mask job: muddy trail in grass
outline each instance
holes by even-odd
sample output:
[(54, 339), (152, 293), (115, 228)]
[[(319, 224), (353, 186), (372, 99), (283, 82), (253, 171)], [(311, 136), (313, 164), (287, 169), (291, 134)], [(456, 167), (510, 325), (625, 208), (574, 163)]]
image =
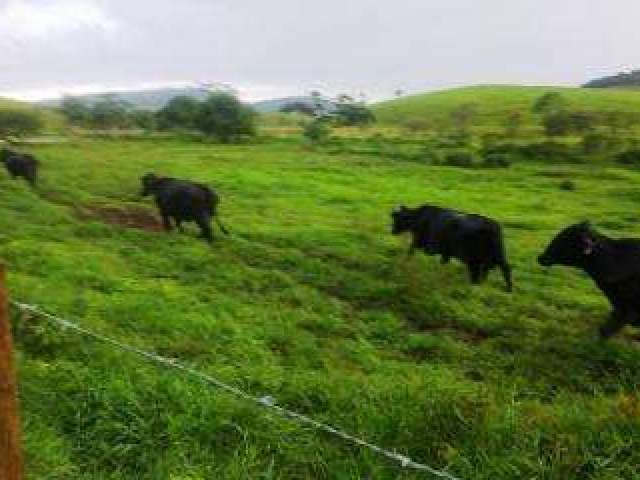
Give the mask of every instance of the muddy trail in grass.
[(121, 207), (98, 204), (89, 204), (74, 207), (76, 215), (79, 219), (86, 220), (97, 220), (106, 223), (127, 228), (131, 228), (154, 232), (159, 232), (163, 231), (163, 226), (153, 211), (147, 208), (130, 205)]

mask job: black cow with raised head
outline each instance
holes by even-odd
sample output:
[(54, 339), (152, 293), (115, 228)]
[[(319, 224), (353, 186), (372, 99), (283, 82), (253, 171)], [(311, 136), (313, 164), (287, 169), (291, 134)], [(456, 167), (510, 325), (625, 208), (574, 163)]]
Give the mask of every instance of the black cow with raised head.
[(218, 195), (206, 185), (200, 183), (168, 177), (158, 176), (152, 173), (147, 173), (141, 178), (142, 188), (142, 196), (153, 195), (162, 217), (164, 228), (169, 232), (173, 227), (170, 219), (175, 220), (176, 228), (182, 229), (182, 222), (193, 221), (199, 226), (202, 236), (209, 242), (213, 242), (213, 234), (210, 223), (212, 216), (223, 233), (228, 234), (227, 230), (222, 224), (216, 214), (219, 201)]
[(627, 324), (640, 326), (640, 239), (626, 238), (614, 239), (597, 232), (588, 222), (582, 222), (568, 227), (558, 233), (545, 250), (538, 258), (538, 262), (543, 266), (561, 265), (578, 268), (586, 272), (594, 281), (610, 302), (613, 310), (608, 320), (600, 329), (601, 336), (607, 338), (614, 334)]
[(21, 177), (28, 181), (34, 187), (37, 179), (37, 172), (39, 164), (36, 158), (29, 154), (26, 154), (13, 151), (6, 148), (3, 148), (0, 152), (0, 161), (5, 164), (5, 167), (13, 179)]
[(507, 291), (512, 291), (511, 269), (507, 261), (502, 232), (500, 225), (492, 219), (474, 214), (469, 214), (450, 209), (432, 205), (425, 205), (415, 208), (399, 207), (392, 212), (392, 234), (397, 235), (409, 231), (413, 237), (408, 255), (413, 255), (416, 249), (422, 250), (427, 255), (441, 255), (442, 263), (448, 263), (451, 257), (461, 261), (467, 266), (472, 283), (477, 284), (485, 280), (490, 270), (497, 266), (501, 269), (506, 285)]

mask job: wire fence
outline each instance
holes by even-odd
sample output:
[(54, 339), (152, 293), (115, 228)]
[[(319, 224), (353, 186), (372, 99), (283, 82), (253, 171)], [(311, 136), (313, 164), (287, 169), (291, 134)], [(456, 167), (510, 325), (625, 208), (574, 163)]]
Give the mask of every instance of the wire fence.
[(122, 351), (139, 356), (157, 365), (178, 371), (185, 375), (199, 380), (208, 385), (216, 388), (245, 401), (277, 413), (279, 416), (340, 438), (346, 442), (361, 448), (367, 449), (386, 458), (403, 468), (424, 472), (436, 477), (451, 480), (461, 480), (452, 474), (415, 461), (409, 457), (392, 450), (388, 450), (356, 436), (350, 434), (341, 429), (314, 419), (310, 417), (279, 405), (273, 397), (267, 395), (263, 396), (255, 396), (205, 373), (201, 372), (174, 360), (124, 343), (100, 333), (95, 332), (68, 320), (49, 313), (37, 306), (10, 300), (11, 305), (23, 312), (27, 312), (45, 319), (61, 328), (73, 331), (78, 334), (100, 342)]

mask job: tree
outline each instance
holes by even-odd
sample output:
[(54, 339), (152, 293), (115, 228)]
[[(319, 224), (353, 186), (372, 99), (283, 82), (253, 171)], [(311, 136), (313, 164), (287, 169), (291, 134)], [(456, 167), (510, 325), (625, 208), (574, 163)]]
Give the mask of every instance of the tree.
[(86, 125), (89, 121), (91, 117), (91, 112), (89, 107), (80, 98), (69, 96), (65, 96), (62, 101), (60, 106), (60, 110), (70, 123), (74, 125)]
[(336, 124), (343, 126), (348, 126), (365, 125), (375, 121), (375, 117), (363, 102), (358, 102), (348, 95), (343, 94), (338, 96), (335, 102), (335, 109), (332, 114)]
[(213, 136), (225, 143), (229, 142), (237, 137), (247, 135), (253, 135), (255, 132), (255, 111), (249, 107), (245, 105), (232, 94), (227, 92), (213, 92), (200, 106), (196, 121), (196, 128), (207, 135)]
[(10, 110), (0, 110), (0, 136), (21, 136), (36, 133), (42, 129), (43, 125), (42, 119), (38, 113), (25, 110)]
[(197, 127), (198, 116), (200, 112), (201, 102), (192, 97), (184, 95), (172, 98), (162, 109), (157, 112), (157, 119), (158, 127), (162, 129), (170, 129), (174, 128), (193, 129)]
[(109, 129), (112, 128), (125, 128), (130, 126), (128, 111), (130, 107), (127, 101), (117, 100), (113, 95), (105, 95), (90, 108), (90, 124), (95, 128)]
[(129, 117), (130, 123), (134, 126), (142, 129), (147, 131), (156, 129), (157, 123), (156, 116), (153, 111), (139, 109), (138, 110), (134, 110), (129, 113)]
[(303, 135), (313, 144), (320, 144), (326, 142), (329, 137), (331, 130), (329, 124), (328, 118), (317, 118), (306, 124), (304, 128)]
[(567, 107), (568, 103), (563, 95), (558, 92), (547, 92), (538, 98), (534, 103), (532, 108), (532, 112), (538, 114), (547, 114), (561, 111)]

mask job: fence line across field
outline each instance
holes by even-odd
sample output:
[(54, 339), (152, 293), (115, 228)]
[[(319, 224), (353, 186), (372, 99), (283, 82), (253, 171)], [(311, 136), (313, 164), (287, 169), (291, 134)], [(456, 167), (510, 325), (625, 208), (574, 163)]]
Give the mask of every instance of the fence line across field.
[(282, 417), (304, 424), (338, 437), (351, 444), (368, 449), (395, 462), (403, 468), (407, 468), (428, 473), (436, 477), (451, 480), (461, 480), (447, 472), (436, 469), (424, 464), (415, 461), (408, 457), (393, 451), (385, 449), (348, 433), (340, 429), (313, 419), (307, 416), (278, 405), (272, 397), (268, 396), (259, 397), (255, 396), (204, 373), (170, 359), (121, 342), (102, 334), (90, 330), (70, 321), (51, 314), (37, 306), (10, 300), (11, 305), (24, 312), (28, 312), (46, 319), (52, 323), (103, 343), (120, 350), (140, 356), (156, 364), (179, 371), (236, 397), (273, 411)]

